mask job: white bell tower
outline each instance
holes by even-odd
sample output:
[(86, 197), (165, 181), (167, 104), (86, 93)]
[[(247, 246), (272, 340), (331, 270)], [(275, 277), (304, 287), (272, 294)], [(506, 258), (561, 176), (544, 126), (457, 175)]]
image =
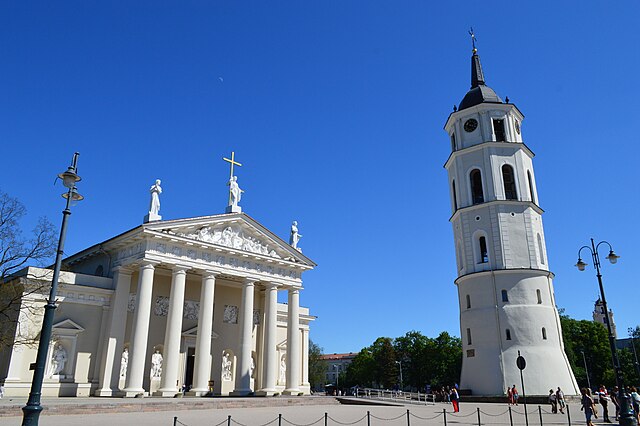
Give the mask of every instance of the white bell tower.
[(446, 122), (445, 129), (450, 137), (452, 153), (446, 163), (451, 197), (452, 223), (455, 242), (458, 276), (455, 282), (458, 289), (463, 358), (460, 388), (471, 390), (474, 395), (504, 395), (508, 386), (515, 384), (520, 391), (520, 378), (516, 363), (518, 349), (528, 363), (524, 373), (526, 394), (531, 395), (548, 395), (548, 390), (560, 386), (566, 394), (579, 394), (579, 389), (565, 354), (560, 323), (555, 301), (552, 280), (555, 276), (549, 271), (542, 220), (543, 211), (539, 206), (532, 160), (534, 154), (523, 142), (521, 126), (524, 116), (508, 99), (504, 102), (485, 83), (479, 56), (473, 47), (471, 88)]

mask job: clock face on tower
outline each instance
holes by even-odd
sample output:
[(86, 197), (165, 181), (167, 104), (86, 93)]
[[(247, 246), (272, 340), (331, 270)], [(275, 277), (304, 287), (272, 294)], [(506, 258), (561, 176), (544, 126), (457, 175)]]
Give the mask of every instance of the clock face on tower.
[(477, 120), (473, 119), (468, 119), (464, 124), (464, 130), (467, 132), (472, 132), (477, 128), (478, 124)]

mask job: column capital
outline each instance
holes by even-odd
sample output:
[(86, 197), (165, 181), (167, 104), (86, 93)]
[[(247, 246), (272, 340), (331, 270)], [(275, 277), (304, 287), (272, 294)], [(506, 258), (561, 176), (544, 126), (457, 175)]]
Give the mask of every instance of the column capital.
[(200, 270), (196, 270), (201, 274), (202, 278), (215, 278), (221, 275), (221, 271), (209, 269), (198, 269)]
[(282, 284), (275, 282), (264, 282), (262, 283), (265, 288), (266, 289), (270, 290), (273, 289), (277, 289), (277, 288), (282, 286)]
[(154, 270), (156, 265), (158, 265), (160, 262), (150, 260), (146, 259), (142, 259), (139, 264), (140, 269), (149, 269)]
[(302, 288), (296, 287), (291, 287), (287, 289), (290, 294), (299, 294), (301, 289)]
[(172, 268), (172, 274), (178, 274), (185, 273), (192, 268), (189, 267), (184, 265), (174, 265)]
[(253, 285), (259, 281), (260, 281), (260, 279), (255, 277), (244, 277), (243, 280), (243, 285)]

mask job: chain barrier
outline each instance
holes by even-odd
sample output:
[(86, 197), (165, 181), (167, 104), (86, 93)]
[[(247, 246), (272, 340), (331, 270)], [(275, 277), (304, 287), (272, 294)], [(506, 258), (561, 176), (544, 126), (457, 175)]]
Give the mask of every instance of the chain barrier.
[(477, 414), (476, 411), (474, 411), (466, 415), (464, 415), (452, 413), (447, 412), (448, 415), (452, 417), (463, 418), (469, 417)]
[(482, 410), (479, 411), (484, 415), (491, 417), (499, 417), (504, 415), (508, 413), (509, 411), (508, 409), (502, 413), (498, 414), (491, 414), (486, 412)]
[[(340, 422), (336, 420), (330, 416), (327, 416), (327, 418), (340, 425), (352, 425), (358, 423), (363, 420), (367, 417), (366, 413), (364, 416), (357, 420), (352, 422)], [(400, 416), (400, 417), (404, 416), (404, 413)]]
[(398, 416), (393, 418), (388, 419), (386, 418), (381, 418), (376, 416), (372, 414), (370, 416), (378, 420), (385, 421), (393, 421), (401, 418), (406, 416), (406, 413), (403, 413)]
[[(227, 419), (224, 420), (219, 423), (213, 426), (221, 426), (229, 421), (225, 420)], [(183, 422), (182, 424), (184, 425)]]
[(232, 422), (238, 425), (239, 426), (248, 426), (248, 425), (241, 423), (235, 420), (229, 416), (230, 423), (231, 422)]
[(279, 418), (277, 417), (272, 420), (259, 426), (268, 426), (270, 424), (275, 422), (279, 420)]
[[(310, 426), (320, 422), (324, 420), (324, 415), (317, 420), (313, 422), (305, 424), (300, 424), (294, 423), (290, 421), (283, 417), (282, 418), (283, 421), (290, 424), (294, 426)], [(277, 418), (274, 421), (279, 419)]]
[(411, 416), (421, 420), (432, 420), (441, 416), (443, 414), (439, 412), (434, 416), (432, 417), (422, 417), (417, 415), (413, 413), (410, 413)]

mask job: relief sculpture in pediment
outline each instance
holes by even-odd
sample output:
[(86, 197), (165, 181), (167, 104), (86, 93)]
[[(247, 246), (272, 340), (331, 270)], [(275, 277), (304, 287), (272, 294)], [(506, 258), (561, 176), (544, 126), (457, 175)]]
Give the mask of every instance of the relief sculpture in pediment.
[(242, 230), (233, 229), (230, 225), (222, 229), (215, 229), (208, 227), (203, 228), (193, 233), (177, 233), (177, 235), (188, 238), (236, 249), (264, 255), (276, 258), (282, 258), (274, 250), (270, 248), (268, 244), (264, 244), (261, 240), (244, 234)]

